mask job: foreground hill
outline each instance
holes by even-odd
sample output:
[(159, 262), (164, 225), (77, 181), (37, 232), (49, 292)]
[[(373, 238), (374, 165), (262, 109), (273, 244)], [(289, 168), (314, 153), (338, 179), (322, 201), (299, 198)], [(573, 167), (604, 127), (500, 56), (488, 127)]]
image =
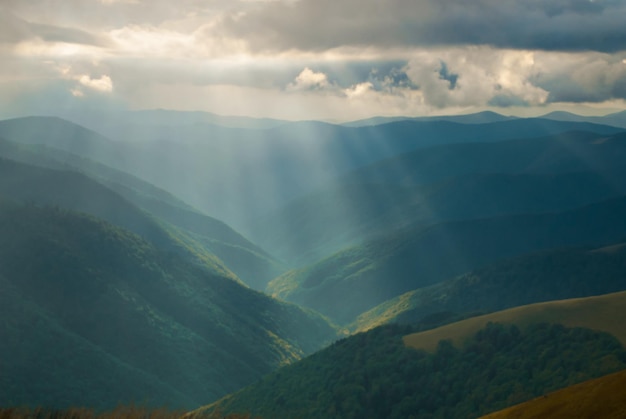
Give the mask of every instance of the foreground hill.
[(606, 332), (616, 337), (626, 347), (626, 326), (622, 320), (626, 310), (626, 291), (600, 296), (547, 302), (518, 307), (481, 316), (474, 317), (431, 330), (405, 336), (404, 341), (407, 346), (434, 352), (441, 340), (448, 340), (457, 346), (461, 346), (464, 342), (489, 323), (512, 324), (522, 328), (537, 323), (551, 323), (560, 324), (570, 327), (581, 327)]
[(624, 398), (624, 390), (626, 386), (626, 371), (621, 371), (607, 376), (577, 384), (510, 408), (484, 416), (482, 419), (500, 419), (511, 418), (520, 419), (543, 418), (566, 419), (577, 417), (587, 418), (620, 419), (626, 417), (626, 398)]
[(540, 302), (606, 294), (618, 291), (626, 290), (626, 280), (623, 275), (626, 270), (626, 245), (620, 244), (596, 249), (559, 249), (540, 252), (509, 259), (468, 273), (432, 286), (411, 291), (389, 300), (359, 316), (353, 327), (357, 330), (366, 330), (376, 326), (390, 322), (412, 323), (426, 316), (444, 312), (455, 312), (459, 313), (499, 311), (508, 308)]
[(252, 238), (263, 247), (295, 266), (314, 262), (347, 246), (357, 244), (375, 235), (415, 223), (429, 224), (446, 221), (535, 212), (560, 211), (592, 203), (626, 193), (626, 174), (623, 163), (626, 158), (626, 137), (622, 134), (609, 137), (591, 133), (568, 133), (552, 137), (491, 143), (451, 144), (418, 150), (361, 168), (309, 194), (304, 195), (278, 210), (258, 219), (250, 227)]
[(5, 202), (0, 208), (0, 320), (0, 386), (2, 390), (0, 405), (40, 405), (48, 407), (89, 406), (109, 409), (120, 403), (144, 403), (148, 405), (191, 408), (215, 399), (254, 381), (276, 368), (314, 351), (336, 335), (334, 331), (321, 317), (270, 298), (172, 252), (163, 251), (136, 235), (106, 222), (65, 210), (27, 206)]
[(317, 263), (301, 269), (290, 271), (269, 283), (268, 290), (272, 295), (315, 309), (341, 324), (351, 323), (362, 313), (385, 301), (409, 291), (425, 287), (506, 258), (538, 250), (570, 246), (599, 245), (616, 242), (626, 237), (626, 198), (623, 197), (569, 211), (554, 213), (506, 216), (484, 219), (444, 223), (426, 227), (418, 226), (343, 250)]
[(404, 345), (401, 338), (411, 329), (406, 326), (386, 326), (347, 338), (295, 364), (283, 368), (265, 377), (259, 382), (221, 400), (213, 405), (190, 414), (188, 418), (200, 418), (216, 409), (225, 412), (247, 412), (273, 418), (403, 418), (461, 418), (476, 417), (582, 381), (626, 368), (626, 352), (617, 340), (606, 333), (542, 323), (522, 328), (491, 323), (457, 348), (445, 340), (439, 344), (435, 353), (415, 350)]

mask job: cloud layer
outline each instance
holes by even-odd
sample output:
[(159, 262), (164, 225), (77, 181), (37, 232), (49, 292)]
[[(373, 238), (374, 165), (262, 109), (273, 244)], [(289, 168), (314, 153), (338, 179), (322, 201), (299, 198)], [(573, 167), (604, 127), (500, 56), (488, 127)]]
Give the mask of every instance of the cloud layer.
[(23, 109), (49, 102), (52, 94), (68, 106), (103, 103), (138, 108), (202, 109), (217, 112), (295, 118), (323, 117), (348, 119), (379, 114), (420, 114), (491, 109), (518, 112), (584, 105), (623, 107), (626, 96), (626, 2), (620, 0), (400, 0), (180, 0), (174, 3), (163, 0), (4, 0), (0, 6), (0, 90), (3, 114), (17, 113), (15, 102)]

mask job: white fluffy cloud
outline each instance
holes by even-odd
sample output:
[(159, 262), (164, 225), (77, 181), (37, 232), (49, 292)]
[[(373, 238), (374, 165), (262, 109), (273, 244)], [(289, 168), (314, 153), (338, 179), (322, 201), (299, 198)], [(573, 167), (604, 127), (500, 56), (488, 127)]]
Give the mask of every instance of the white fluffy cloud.
[(328, 80), (327, 75), (321, 72), (316, 72), (307, 67), (300, 72), (293, 82), (288, 85), (288, 90), (315, 90), (326, 89), (330, 87), (331, 85)]
[(530, 51), (502, 50), (482, 47), (478, 48), (457, 48), (433, 51), (429, 50), (420, 51), (410, 61), (405, 70), (408, 77), (422, 92), (425, 102), (435, 107), (458, 106), (486, 106), (497, 100), (503, 101), (508, 97), (515, 104), (542, 105), (547, 101), (548, 92), (532, 83), (532, 79), (537, 76), (539, 69), (536, 65), (534, 53)]
[(76, 78), (80, 84), (88, 88), (101, 92), (111, 92), (113, 89), (113, 84), (111, 79), (108, 75), (103, 75), (98, 78), (92, 78), (88, 75), (82, 75)]

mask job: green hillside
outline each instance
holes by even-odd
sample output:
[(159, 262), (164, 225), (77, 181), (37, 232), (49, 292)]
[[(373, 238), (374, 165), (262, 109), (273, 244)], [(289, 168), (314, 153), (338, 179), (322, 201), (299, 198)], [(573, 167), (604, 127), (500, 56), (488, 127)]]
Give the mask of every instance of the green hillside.
[(111, 408), (120, 403), (146, 403), (153, 407), (191, 408), (211, 401), (254, 381), (275, 368), (316, 350), (336, 335), (333, 328), (320, 316), (271, 299), (176, 253), (162, 250), (137, 235), (105, 222), (66, 210), (13, 204), (0, 207), (0, 320), (0, 381), (0, 406), (22, 405), (54, 407), (83, 406)]
[(446, 341), (440, 343), (435, 353), (414, 350), (403, 345), (402, 338), (411, 328), (407, 326), (385, 326), (344, 339), (305, 359), (268, 375), (259, 382), (221, 400), (216, 404), (193, 412), (187, 418), (200, 418), (216, 409), (226, 412), (245, 412), (270, 418), (410, 418), (461, 418), (476, 417), (541, 395), (547, 392), (626, 368), (626, 351), (616, 339), (608, 334), (579, 328), (567, 328), (561, 325), (535, 324), (523, 329), (491, 323), (457, 348)]
[[(255, 289), (262, 290), (270, 280), (285, 271), (284, 267), (260, 248), (250, 242), (223, 222), (203, 214), (168, 193), (133, 176), (85, 158), (63, 151), (40, 145), (23, 145), (0, 139), (0, 156), (31, 165), (39, 166), (37, 170), (22, 166), (20, 170), (14, 170), (12, 174), (17, 179), (7, 178), (3, 182), (18, 184), (12, 188), (11, 193), (26, 194), (26, 199), (35, 202), (44, 202), (87, 212), (104, 218), (114, 223), (120, 223), (120, 214), (129, 213), (128, 202), (144, 211), (184, 231), (187, 240), (198, 242), (195, 246), (216, 255), (241, 279)], [(72, 178), (67, 187), (62, 184), (53, 184), (53, 179), (59, 178), (59, 172), (78, 171), (97, 181), (99, 185), (86, 179), (78, 180), (79, 176), (66, 174), (67, 178)], [(20, 189), (20, 182), (26, 182), (25, 187), (33, 187), (38, 193), (32, 193)], [(68, 194), (73, 195), (73, 202), (63, 201), (63, 197)], [(75, 182), (81, 182), (80, 188), (76, 189)], [(56, 169), (52, 172), (40, 169)], [(112, 216), (111, 212), (117, 212), (118, 216)], [(120, 224), (132, 229), (132, 225)], [(127, 202), (119, 203), (123, 197)], [(102, 192), (105, 186), (110, 190)]]
[(464, 341), (468, 339), (489, 323), (513, 324), (521, 328), (538, 323), (551, 323), (560, 324), (570, 327), (581, 327), (606, 332), (616, 337), (626, 347), (626, 326), (622, 320), (626, 309), (626, 291), (600, 296), (540, 303), (517, 307), (507, 310), (467, 319), (431, 330), (405, 336), (404, 341), (407, 346), (428, 351), (435, 351), (440, 340), (448, 340), (457, 346), (461, 346)]
[(490, 312), (532, 303), (605, 294), (625, 290), (626, 282), (624, 275), (626, 271), (626, 245), (615, 245), (596, 249), (561, 249), (544, 251), (512, 258), (431, 286), (411, 291), (387, 301), (359, 316), (353, 326), (354, 330), (365, 330), (390, 322), (410, 323), (432, 314), (444, 312), (468, 313), (473, 312)]
[(272, 295), (312, 308), (328, 316), (340, 324), (352, 323), (359, 315), (385, 301), (409, 291), (425, 287), (506, 258), (538, 250), (569, 246), (600, 245), (618, 241), (626, 236), (626, 198), (623, 197), (569, 211), (554, 213), (516, 215), (445, 223), (424, 227), (419, 226), (388, 235), (365, 244), (343, 250), (317, 263), (301, 269), (290, 271), (269, 283), (268, 290)]
[(483, 417), (482, 419), (500, 419), (511, 418), (520, 419), (543, 418), (568, 419), (576, 417), (587, 418), (620, 419), (626, 417), (626, 399), (623, 392), (626, 387), (626, 370), (568, 387), (532, 400)]

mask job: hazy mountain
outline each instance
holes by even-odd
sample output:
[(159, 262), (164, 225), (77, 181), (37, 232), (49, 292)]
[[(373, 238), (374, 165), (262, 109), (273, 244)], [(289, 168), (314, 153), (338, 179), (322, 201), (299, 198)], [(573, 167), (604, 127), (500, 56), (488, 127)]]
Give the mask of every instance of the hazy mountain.
[(602, 116), (584, 116), (562, 111), (555, 111), (540, 117), (542, 118), (559, 121), (578, 122), (584, 122), (607, 125), (623, 128), (626, 128), (626, 111), (618, 112)]
[(626, 176), (622, 173), (603, 173), (585, 172), (560, 174), (473, 174), (453, 177), (425, 185), (341, 184), (329, 187), (296, 200), (271, 215), (261, 218), (251, 227), (253, 239), (274, 254), (296, 266), (314, 262), (347, 246), (358, 244), (372, 237), (419, 222), (424, 225), (453, 220), (494, 217), (498, 215), (553, 211), (569, 209), (625, 194), (626, 190)]
[(292, 201), (282, 208), (256, 220), (250, 227), (250, 234), (254, 241), (274, 254), (296, 266), (313, 262), (346, 246), (357, 244), (370, 237), (417, 222), (426, 224), (451, 220), (488, 217), (507, 214), (562, 210), (595, 202), (626, 193), (626, 170), (623, 162), (626, 157), (626, 137), (622, 134), (608, 137), (582, 133), (571, 133), (552, 137), (496, 143), (457, 144), (429, 148), (409, 153), (361, 168), (309, 194)]
[(441, 342), (433, 353), (406, 347), (402, 339), (409, 331), (409, 327), (387, 326), (347, 338), (297, 363), (279, 370), (265, 377), (261, 381), (188, 416), (197, 419), (216, 409), (225, 412), (242, 412), (274, 418), (347, 418), (390, 418), (429, 417), (462, 418), (474, 417), (518, 403), (573, 384), (626, 368), (626, 350), (612, 335), (587, 329), (569, 328), (557, 324), (535, 323), (524, 327), (491, 323), (455, 347), (448, 341)]
[(517, 117), (506, 116), (490, 111), (477, 112), (479, 113), (459, 115), (449, 115), (422, 117), (374, 117), (341, 124), (345, 126), (356, 127), (379, 125), (393, 122), (404, 121), (419, 121), (423, 122), (436, 121), (446, 121), (467, 124), (480, 124), (504, 121), (518, 119)]
[(456, 278), (427, 287), (414, 290), (389, 300), (359, 316), (353, 327), (357, 330), (364, 330), (390, 322), (410, 323), (421, 319), (426, 316), (444, 312), (468, 313), (473, 312), (488, 312), (545, 301), (591, 296), (626, 290), (626, 281), (622, 275), (626, 270), (626, 246), (622, 244), (596, 249), (564, 249), (550, 250), (509, 259), (465, 274)]
[(334, 330), (320, 316), (272, 299), (174, 253), (163, 251), (136, 235), (106, 222), (65, 210), (13, 205), (0, 207), (0, 316), (2, 387), (0, 404), (57, 407), (76, 405), (111, 408), (120, 403), (145, 403), (150, 406), (193, 407), (208, 402), (253, 382), (275, 368), (313, 351), (335, 336)]
[[(259, 290), (264, 289), (268, 281), (284, 271), (283, 267), (268, 254), (222, 222), (201, 213), (168, 193), (133, 176), (67, 152), (37, 145), (20, 145), (0, 139), (0, 156), (5, 156), (56, 170), (29, 167), (13, 163), (1, 183), (6, 187), (5, 192), (22, 200), (45, 203), (82, 211), (98, 216), (141, 234), (147, 233), (128, 219), (143, 220), (138, 222), (150, 224), (164, 220), (185, 233), (189, 240), (199, 243), (201, 247), (216, 255), (236, 274), (246, 283)], [(98, 183), (76, 173), (72, 173), (67, 169), (78, 170), (99, 181)], [(156, 216), (156, 220), (151, 220), (140, 209)], [(152, 227), (162, 233), (163, 223)], [(5, 160), (6, 165), (12, 164)]]
[(318, 187), (322, 184), (353, 169), (412, 150), (438, 144), (474, 141), (498, 141), (515, 138), (540, 136), (575, 130), (585, 130), (606, 135), (618, 132), (617, 128), (598, 125), (533, 119), (515, 120), (484, 124), (461, 124), (444, 121), (406, 121), (372, 127), (352, 128), (312, 122), (299, 122), (262, 130), (227, 128), (204, 124), (164, 127), (148, 126), (138, 131), (129, 131), (126, 137), (112, 141), (68, 122), (53, 118), (24, 118), (0, 122), (0, 136), (15, 142), (44, 144), (80, 155), (134, 175), (174, 194), (194, 206), (240, 230), (247, 227), (250, 220)]
[(409, 291), (427, 286), (494, 262), (500, 259), (533, 251), (567, 246), (598, 245), (615, 242), (626, 237), (626, 219), (622, 216), (626, 210), (626, 197), (619, 198), (569, 211), (553, 213), (510, 215), (499, 217), (451, 222), (405, 229), (341, 251), (315, 264), (285, 273), (270, 283), (267, 290), (273, 295), (315, 309), (342, 324), (351, 323), (360, 314), (389, 299)]

